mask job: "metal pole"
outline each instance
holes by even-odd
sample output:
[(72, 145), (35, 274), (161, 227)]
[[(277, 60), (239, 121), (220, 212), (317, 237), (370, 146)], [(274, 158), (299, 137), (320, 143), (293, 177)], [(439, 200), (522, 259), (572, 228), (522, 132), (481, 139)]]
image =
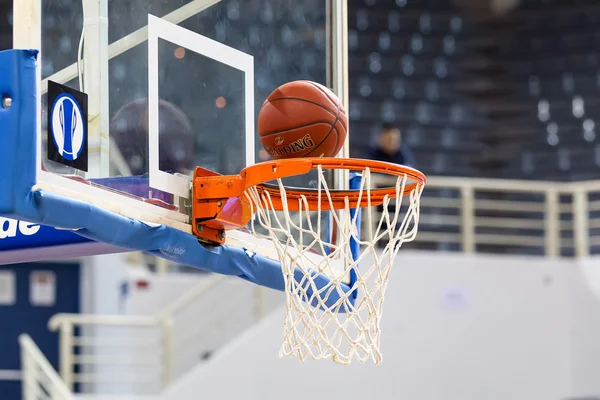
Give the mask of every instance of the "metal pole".
[[(347, 0), (331, 0), (331, 16), (329, 19), (331, 26), (331, 54), (330, 83), (333, 91), (339, 98), (346, 111), (349, 112), (348, 65), (348, 49)], [(345, 170), (339, 170), (334, 178), (337, 181), (335, 187), (341, 189), (348, 189), (349, 181), (349, 171)], [(339, 155), (344, 158), (349, 158), (349, 145), (350, 131)]]
[(21, 346), (21, 357), (22, 363), (21, 367), (22, 375), (22, 394), (24, 400), (37, 400), (39, 397), (39, 386), (35, 374), (35, 366), (33, 361), (24, 346)]
[(85, 91), (88, 95), (88, 129), (89, 163), (88, 178), (109, 177), (109, 78), (108, 73), (109, 69), (108, 40), (108, 9), (107, 0), (83, 0), (84, 28), (85, 36), (83, 56), (84, 80)]
[(168, 387), (173, 381), (173, 373), (174, 365), (173, 361), (174, 357), (173, 350), (174, 350), (173, 335), (173, 318), (167, 317), (162, 320), (163, 333), (164, 371), (163, 381), (164, 385), (163, 388)]
[(559, 203), (559, 195), (557, 191), (553, 190), (548, 190), (545, 195), (545, 212), (544, 217), (545, 255), (549, 258), (555, 258), (560, 256), (560, 226)]
[(254, 305), (256, 321), (260, 321), (266, 316), (267, 312), (267, 305), (268, 303), (266, 290), (269, 290), (259, 285), (255, 285), (254, 292)]
[(40, 89), (42, 56), (41, 52), (42, 46), (42, 13), (41, 0), (13, 0), (13, 49), (35, 49), (39, 51), (36, 66), (36, 81), (37, 103), (36, 107), (37, 111), (32, 118), (36, 118), (36, 130), (38, 138), (36, 142), (36, 168), (40, 168), (42, 161), (41, 154), (41, 94)]
[(60, 326), (59, 347), (60, 356), (59, 363), (60, 374), (65, 384), (70, 391), (73, 391), (74, 387), (73, 348), (73, 324), (66, 322)]
[(474, 222), (475, 218), (475, 212), (474, 189), (470, 186), (463, 186), (461, 189), (461, 221), (462, 243), (462, 250), (466, 253), (473, 253), (475, 250), (475, 226)]
[(588, 217), (588, 209), (587, 192), (583, 190), (575, 190), (573, 196), (573, 207), (574, 229), (575, 253), (576, 257), (580, 257), (580, 258), (589, 256), (589, 240)]

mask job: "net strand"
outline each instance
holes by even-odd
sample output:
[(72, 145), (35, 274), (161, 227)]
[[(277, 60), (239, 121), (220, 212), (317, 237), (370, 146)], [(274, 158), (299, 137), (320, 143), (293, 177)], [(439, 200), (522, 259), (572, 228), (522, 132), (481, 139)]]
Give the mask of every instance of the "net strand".
[[(323, 171), (319, 165), (316, 194), (318, 207), (311, 209), (307, 196), (301, 195), (295, 200), (288, 199), (282, 180), (277, 180), (282, 207), (282, 211), (276, 211), (270, 193), (251, 186), (245, 193), (254, 216), (250, 223), (250, 229), (256, 236), (270, 239), (274, 244), (282, 266), (286, 296), (286, 311), (280, 356), (295, 356), (301, 359), (332, 359), (339, 364), (349, 364), (354, 358), (363, 363), (371, 359), (376, 365), (382, 361), (380, 324), (385, 294), (390, 277), (393, 261), (403, 243), (413, 240), (417, 231), (420, 201), (423, 185), (416, 185), (407, 196), (403, 196), (408, 182), (407, 174), (396, 177), (394, 194), (384, 198), (379, 211), (371, 203), (371, 173), (368, 168), (363, 172), (354, 204), (348, 197), (344, 197), (344, 208), (335, 210), (332, 194)], [(365, 198), (367, 206), (362, 209), (366, 231), (361, 240), (358, 224), (359, 213), (351, 210), (362, 204)], [(333, 230), (322, 235), (323, 222), (326, 217), (337, 230), (335, 236)], [(352, 241), (361, 246), (361, 254), (354, 260), (352, 253)], [(298, 211), (291, 213), (288, 201), (298, 201)], [(378, 242), (387, 241), (382, 250), (377, 248)]]

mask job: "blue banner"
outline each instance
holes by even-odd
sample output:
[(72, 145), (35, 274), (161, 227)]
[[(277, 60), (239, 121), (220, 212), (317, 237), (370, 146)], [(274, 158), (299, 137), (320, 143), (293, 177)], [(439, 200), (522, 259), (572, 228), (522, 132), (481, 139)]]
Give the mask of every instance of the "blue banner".
[(69, 244), (86, 243), (91, 242), (91, 240), (78, 235), (70, 231), (65, 230), (61, 230), (51, 227), (33, 223), (0, 217), (0, 251), (27, 249), (44, 247), (57, 246)]

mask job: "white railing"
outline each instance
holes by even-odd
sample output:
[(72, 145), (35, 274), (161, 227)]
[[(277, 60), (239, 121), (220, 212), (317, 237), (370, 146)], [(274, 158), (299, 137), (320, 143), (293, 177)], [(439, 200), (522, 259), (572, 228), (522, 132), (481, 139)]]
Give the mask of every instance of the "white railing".
[(212, 275), (152, 316), (60, 314), (53, 316), (49, 322), (50, 329), (59, 332), (59, 370), (66, 387), (77, 392), (112, 394), (158, 394), (172, 382), (202, 360), (202, 356), (217, 349), (263, 316), (270, 307), (264, 296), (267, 289), (255, 287), (235, 278)]
[[(429, 177), (422, 196), (419, 232), (412, 247), (429, 249), (463, 251), (468, 253), (481, 252), (536, 254), (548, 257), (583, 257), (600, 252), (600, 181), (577, 182), (571, 183), (463, 178)], [(378, 176), (375, 180), (377, 185), (384, 186), (391, 181), (384, 176)]]
[(50, 400), (74, 400), (72, 393), (64, 383), (52, 366), (27, 333), (19, 336), (19, 341), (21, 352), (23, 400), (30, 400), (46, 399)]

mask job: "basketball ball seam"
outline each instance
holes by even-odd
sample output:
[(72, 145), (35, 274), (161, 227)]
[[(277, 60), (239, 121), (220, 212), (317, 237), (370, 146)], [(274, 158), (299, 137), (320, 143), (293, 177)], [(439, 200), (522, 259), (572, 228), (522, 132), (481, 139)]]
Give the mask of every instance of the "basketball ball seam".
[[(339, 133), (336, 128), (337, 123), (339, 119), (339, 117), (341, 110), (339, 103), (338, 106), (337, 113), (335, 116), (335, 121), (331, 124), (331, 128), (330, 130), (319, 144), (315, 146), (315, 148), (303, 156), (308, 156), (312, 153), (319, 148), (319, 147), (324, 141), (328, 139), (329, 136), (335, 129), (336, 133), (336, 141), (334, 149), (337, 148), (339, 140)], [(338, 154), (335, 154), (331, 156), (334, 156)]]
[[(341, 101), (338, 100), (340, 99), (333, 98), (317, 84), (315, 82), (309, 81), (304, 81), (306, 82), (317, 89), (327, 97), (338, 109), (338, 117), (341, 112), (341, 108), (342, 106)], [(346, 131), (346, 133), (348, 129), (347, 127), (342, 120), (339, 120), (342, 126)]]
[(305, 82), (318, 90), (331, 102), (334, 107), (338, 107), (339, 109), (339, 103), (338, 99), (335, 99), (330, 96), (326, 91), (324, 91), (322, 87), (314, 82), (310, 81), (303, 81)]
[[(315, 145), (314, 149), (305, 154), (303, 157), (307, 157), (316, 150), (318, 149), (321, 144), (327, 140), (329, 136), (335, 128), (335, 124), (332, 124), (330, 130), (319, 143)], [(336, 137), (336, 148), (337, 146), (337, 141), (338, 139)], [(336, 135), (338, 137), (339, 139), (339, 135)], [(336, 134), (337, 134), (337, 130), (336, 129)], [(336, 121), (337, 123), (337, 118)]]
[[(318, 103), (303, 98), (291, 97), (279, 97), (281, 98), (270, 99), (269, 102), (272, 103), (276, 101), (289, 100), (295, 100), (309, 103), (317, 106), (328, 112), (332, 115), (337, 118), (335, 112), (329, 109)], [(338, 107), (338, 113), (339, 111), (339, 105)]]
[(282, 134), (299, 128), (309, 127), (309, 126), (322, 123), (324, 124), (331, 125), (331, 121), (314, 121), (304, 125), (295, 126), (288, 129), (280, 130), (272, 132), (260, 133), (259, 132), (259, 137), (266, 137), (278, 134)]
[[(336, 140), (335, 147), (333, 148), (338, 148), (339, 139), (340, 137), (339, 132), (337, 129), (337, 123), (338, 121), (342, 122), (339, 120), (339, 116), (341, 112), (341, 107), (338, 106), (338, 114), (336, 115), (336, 119), (332, 127), (336, 132)], [(336, 154), (332, 155), (334, 156), (338, 155)], [(343, 127), (343, 122), (342, 125)]]
[[(330, 124), (331, 128), (329, 131), (317, 145), (316, 143), (314, 149), (304, 155), (304, 157), (308, 156), (316, 150), (317, 150), (322, 143), (327, 140), (329, 136), (335, 128), (336, 125), (339, 120), (339, 115), (341, 111), (340, 105), (338, 103), (337, 110), (337, 114), (336, 114), (322, 105), (306, 99), (293, 97), (282, 97), (274, 99), (269, 99), (269, 102), (272, 103), (276, 101), (287, 100), (295, 100), (305, 102), (316, 106), (326, 111), (335, 117), (333, 123), (325, 122)], [(260, 137), (268, 136), (282, 132), (281, 130), (276, 132), (271, 132), (264, 134), (259, 133)], [(335, 147), (336, 149), (339, 141), (339, 134), (336, 128), (336, 139)], [(289, 130), (297, 128), (295, 126)], [(319, 122), (324, 122), (322, 121), (316, 121)]]

